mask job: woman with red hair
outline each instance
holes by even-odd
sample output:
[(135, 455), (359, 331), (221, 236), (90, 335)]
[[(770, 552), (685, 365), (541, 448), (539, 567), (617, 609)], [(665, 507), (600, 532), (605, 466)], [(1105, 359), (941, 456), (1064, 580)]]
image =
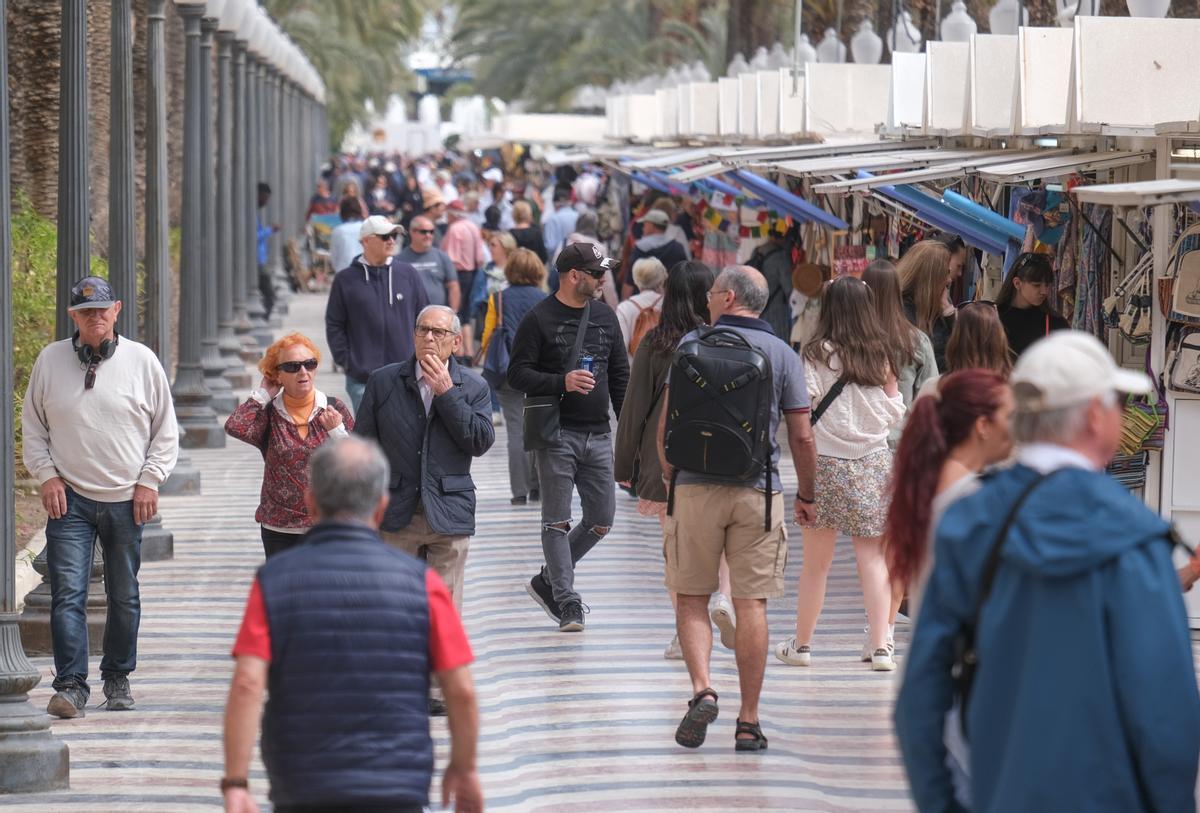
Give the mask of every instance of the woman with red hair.
[(309, 512), (304, 497), (308, 482), (307, 466), (311, 452), (331, 437), (345, 437), (353, 427), (353, 416), (344, 403), (317, 390), (315, 386), (315, 374), (320, 362), (321, 353), (309, 338), (298, 332), (284, 336), (268, 347), (258, 365), (263, 377), (246, 402), (237, 407), (225, 424), (225, 433), (260, 449), (264, 459), (264, 473), (259, 506), (254, 519), (260, 524), (265, 553), (268, 557), (294, 546), (315, 521)]
[(930, 540), (938, 518), (950, 503), (975, 490), (981, 470), (1007, 459), (1013, 449), (1009, 423), (1015, 406), (1007, 380), (996, 372), (980, 369), (968, 369), (943, 376), (929, 397), (918, 398), (911, 409), (896, 454), (891, 480), (892, 494), (885, 525), (887, 567), (897, 593), (908, 587), (910, 616), (915, 615), (920, 595), (932, 563)]

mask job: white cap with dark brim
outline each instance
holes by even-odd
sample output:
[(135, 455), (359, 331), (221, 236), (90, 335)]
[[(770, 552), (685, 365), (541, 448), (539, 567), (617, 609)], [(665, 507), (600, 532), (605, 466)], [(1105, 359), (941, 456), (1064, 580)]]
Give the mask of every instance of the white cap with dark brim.
[(1143, 372), (1123, 368), (1118, 365), (1103, 343), (1093, 335), (1079, 331), (1063, 330), (1054, 332), (1030, 346), (1019, 358), (1011, 377), (1017, 412), (1037, 413), (1079, 405), (1105, 393), (1114, 392), (1140, 395), (1151, 392), (1154, 387), (1152, 380)]

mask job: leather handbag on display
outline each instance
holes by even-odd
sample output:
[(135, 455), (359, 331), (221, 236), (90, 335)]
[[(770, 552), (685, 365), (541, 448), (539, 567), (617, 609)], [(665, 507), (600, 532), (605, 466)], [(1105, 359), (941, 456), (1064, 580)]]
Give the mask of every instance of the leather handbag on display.
[[(561, 443), (560, 415), (560, 406), (563, 394), (540, 396), (526, 396), (523, 405), (523, 433), (524, 447), (527, 451), (542, 450), (554, 447)], [(567, 373), (574, 369), (579, 359), (589, 321), (591, 300), (584, 306), (573, 350), (567, 361), (567, 368), (562, 372)]]

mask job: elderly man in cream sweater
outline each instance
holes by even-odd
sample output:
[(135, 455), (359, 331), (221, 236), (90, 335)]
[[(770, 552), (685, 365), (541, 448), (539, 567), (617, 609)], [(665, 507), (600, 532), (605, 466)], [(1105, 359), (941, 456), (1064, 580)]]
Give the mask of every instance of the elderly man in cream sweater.
[(24, 464), (41, 485), (41, 498), (47, 513), (47, 557), (52, 595), (51, 620), (56, 676), (48, 713), (63, 718), (81, 717), (89, 697), (86, 598), (94, 542), (98, 537), (103, 553), (108, 601), (103, 658), (100, 665), (107, 710), (129, 710), (134, 706), (127, 675), (135, 669), (140, 607), (138, 579), (142, 526), (156, 514), (158, 488), (175, 466), (178, 449), (178, 431), (166, 374), (153, 352), (144, 345), (118, 336), (114, 325), (122, 307), (106, 280), (87, 276), (72, 288), (68, 311), (77, 329), (72, 338), (52, 343), (42, 350), (32, 370), (23, 408)]

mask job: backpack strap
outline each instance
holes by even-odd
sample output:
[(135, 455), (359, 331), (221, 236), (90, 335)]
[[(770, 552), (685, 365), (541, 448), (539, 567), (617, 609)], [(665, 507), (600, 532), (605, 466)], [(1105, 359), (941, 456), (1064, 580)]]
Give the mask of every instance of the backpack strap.
[(582, 351), (587, 328), (589, 324), (589, 320), (591, 301), (590, 298), (585, 304), (580, 321), (578, 330), (572, 353), (567, 362), (567, 368), (563, 373), (568, 373), (576, 368)]

